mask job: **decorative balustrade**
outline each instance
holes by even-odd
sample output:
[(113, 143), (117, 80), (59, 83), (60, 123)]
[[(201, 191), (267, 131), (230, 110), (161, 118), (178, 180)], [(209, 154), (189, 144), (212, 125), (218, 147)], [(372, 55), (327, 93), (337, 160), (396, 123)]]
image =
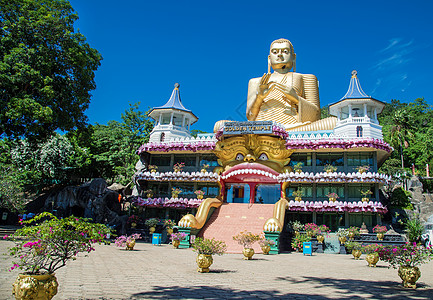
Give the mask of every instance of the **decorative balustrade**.
[(140, 207), (146, 206), (147, 207), (154, 207), (165, 208), (163, 207), (172, 208), (196, 208), (200, 205), (203, 200), (201, 199), (174, 198), (147, 198), (135, 197), (132, 201), (133, 204)]
[(380, 202), (373, 201), (365, 202), (357, 201), (359, 202), (334, 201), (336, 202), (328, 201), (296, 201), (290, 200), (288, 210), (293, 211), (305, 211), (312, 212), (316, 211), (325, 212), (375, 212), (383, 214), (387, 212), (387, 208)]
[(147, 151), (152, 152), (160, 152), (183, 151), (192, 151), (192, 152), (208, 150), (213, 150), (217, 141), (215, 137), (198, 137), (196, 138), (193, 137), (189, 138), (178, 138), (164, 142), (153, 142), (144, 144), (138, 149), (137, 154), (140, 154)]
[(279, 174), (278, 179), (279, 182), (301, 182), (316, 183), (331, 182), (354, 183), (358, 182), (367, 183), (388, 183), (391, 181), (391, 177), (385, 174), (381, 174), (374, 172), (368, 172), (362, 173), (358, 172), (354, 173), (334, 172), (329, 173), (325, 172), (315, 173), (303, 172), (299, 173), (289, 172)]
[(219, 180), (219, 176), (217, 173), (209, 172), (191, 172), (193, 173), (185, 172), (167, 172), (161, 173), (157, 172), (153, 173), (148, 171), (142, 172), (136, 175), (135, 179), (138, 180), (162, 181), (185, 181), (208, 182), (216, 182)]
[(343, 139), (337, 139), (323, 138), (319, 139), (307, 138), (309, 139), (300, 138), (298, 137), (302, 135), (298, 135), (297, 138), (293, 138), (293, 140), (291, 135), (290, 138), (286, 143), (286, 149), (307, 149), (314, 150), (330, 148), (338, 148), (342, 149), (361, 148), (363, 147), (368, 148), (373, 148), (388, 151), (386, 152), (390, 152), (394, 149), (391, 146), (382, 140), (378, 139), (364, 138), (351, 139), (347, 140)]

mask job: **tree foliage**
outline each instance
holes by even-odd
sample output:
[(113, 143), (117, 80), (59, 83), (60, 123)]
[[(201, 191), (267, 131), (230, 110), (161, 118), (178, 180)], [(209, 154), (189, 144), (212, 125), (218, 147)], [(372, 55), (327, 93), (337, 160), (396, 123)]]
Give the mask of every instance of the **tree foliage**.
[[(397, 169), (401, 172), (403, 169), (410, 173), (410, 168), (413, 163), (419, 175), (426, 175), (426, 163), (432, 168), (433, 164), (433, 107), (426, 102), (424, 98), (419, 98), (409, 103), (404, 103), (397, 100), (392, 100), (390, 104), (386, 104), (385, 108), (379, 117), (379, 121), (383, 128), (384, 140), (394, 146), (395, 150), (391, 155), (391, 158), (381, 167), (380, 171), (392, 175), (396, 173)], [(397, 160), (400, 161), (399, 168), (397, 165)], [(401, 163), (403, 160), (404, 166)]]
[(98, 51), (90, 47), (82, 33), (75, 32), (73, 25), (78, 18), (69, 2), (65, 0), (0, 0), (0, 137), (49, 137), (54, 130), (59, 129), (67, 131), (80, 126), (87, 122), (87, 117), (83, 114), (89, 104), (91, 95), (90, 91), (95, 88), (94, 73), (100, 64), (101, 56)]

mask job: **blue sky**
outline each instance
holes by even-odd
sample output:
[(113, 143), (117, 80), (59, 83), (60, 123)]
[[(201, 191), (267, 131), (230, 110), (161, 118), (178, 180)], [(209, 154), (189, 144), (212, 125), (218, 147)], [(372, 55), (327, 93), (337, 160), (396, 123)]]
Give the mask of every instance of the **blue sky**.
[(297, 58), (297, 72), (315, 74), (319, 80), (321, 106), (336, 102), (346, 93), (352, 70), (356, 68), (363, 90), (369, 95), (386, 103), (395, 98), (407, 103), (422, 96), (433, 105), (432, 73), (433, 69), (433, 0), (419, 1), (281, 1), (277, 2), (261, 1), (154, 1), (70, 0), (79, 17), (76, 26), (86, 37), (89, 44), (100, 52), (104, 58), (101, 66), (96, 73), (96, 88), (89, 108), (86, 112), (91, 123), (105, 124), (110, 120), (120, 120), (120, 116), (128, 107), (128, 103), (141, 102), (140, 109), (163, 105), (169, 98), (176, 82), (180, 83), (181, 98), (185, 107), (192, 110), (200, 120), (191, 128), (211, 132), (215, 122), (222, 119), (245, 120), (247, 88), (249, 79), (263, 75), (267, 69), (267, 59), (270, 43), (277, 38), (287, 38), (293, 43)]

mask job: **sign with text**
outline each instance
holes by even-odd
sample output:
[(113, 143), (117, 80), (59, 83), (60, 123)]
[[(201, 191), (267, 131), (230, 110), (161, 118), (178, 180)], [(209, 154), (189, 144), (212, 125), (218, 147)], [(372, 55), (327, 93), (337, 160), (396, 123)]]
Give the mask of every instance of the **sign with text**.
[(226, 122), (224, 125), (224, 129), (223, 134), (231, 135), (248, 134), (272, 134), (273, 130), (273, 121), (246, 121), (244, 122)]

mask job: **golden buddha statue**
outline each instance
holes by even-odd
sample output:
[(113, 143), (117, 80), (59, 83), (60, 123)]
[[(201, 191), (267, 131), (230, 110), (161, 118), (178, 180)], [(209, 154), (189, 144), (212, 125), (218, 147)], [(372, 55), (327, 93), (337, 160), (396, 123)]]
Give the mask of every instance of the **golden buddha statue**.
[[(313, 75), (296, 73), (296, 55), (290, 41), (286, 39), (279, 39), (272, 42), (268, 59), (268, 73), (264, 74), (261, 78), (254, 78), (249, 81), (247, 104), (247, 119), (251, 121), (275, 121), (285, 126), (286, 130), (291, 131), (329, 130), (335, 128), (336, 118), (332, 117), (326, 119), (320, 120), (320, 104), (317, 78)], [(271, 66), (274, 72), (270, 73)]]

